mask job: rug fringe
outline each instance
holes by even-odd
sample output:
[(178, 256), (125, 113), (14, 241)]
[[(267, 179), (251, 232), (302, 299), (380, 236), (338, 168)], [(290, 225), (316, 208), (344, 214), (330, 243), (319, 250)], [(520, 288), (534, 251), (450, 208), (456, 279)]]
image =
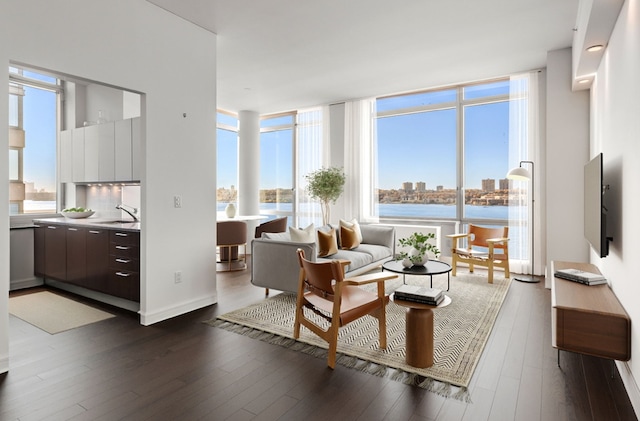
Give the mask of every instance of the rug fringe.
[[(431, 378), (421, 376), (415, 373), (410, 373), (400, 369), (392, 369), (386, 366), (345, 354), (338, 353), (335, 360), (339, 365), (380, 377), (387, 377), (394, 381), (418, 387), (446, 398), (452, 398), (468, 403), (472, 402), (467, 387), (459, 387), (456, 392), (452, 394), (452, 384)], [(206, 324), (239, 334), (271, 344), (280, 346), (319, 358), (327, 358), (327, 350), (323, 348), (271, 333), (219, 319), (213, 321), (205, 321)]]

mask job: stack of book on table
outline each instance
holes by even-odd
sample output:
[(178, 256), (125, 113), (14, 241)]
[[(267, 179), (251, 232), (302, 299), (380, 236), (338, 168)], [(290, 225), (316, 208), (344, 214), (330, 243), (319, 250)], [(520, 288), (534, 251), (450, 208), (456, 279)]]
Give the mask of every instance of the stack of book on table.
[(440, 289), (411, 285), (403, 285), (394, 291), (394, 295), (396, 299), (431, 305), (438, 305), (444, 300), (444, 295)]
[(560, 269), (555, 271), (554, 276), (560, 278), (580, 283), (587, 285), (595, 285), (608, 283), (605, 277), (599, 274), (584, 271), (577, 269)]

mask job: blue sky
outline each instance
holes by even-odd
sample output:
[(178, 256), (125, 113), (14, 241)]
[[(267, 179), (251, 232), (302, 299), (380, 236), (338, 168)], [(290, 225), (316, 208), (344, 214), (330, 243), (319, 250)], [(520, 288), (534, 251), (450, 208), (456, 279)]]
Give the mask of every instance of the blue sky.
[(27, 87), (23, 105), (23, 121), (26, 139), (26, 146), (23, 153), (24, 161), (23, 173), (25, 182), (35, 182), (35, 188), (39, 190), (44, 188), (48, 191), (55, 191), (56, 169), (56, 140), (57, 136), (56, 113), (56, 94), (49, 91)]

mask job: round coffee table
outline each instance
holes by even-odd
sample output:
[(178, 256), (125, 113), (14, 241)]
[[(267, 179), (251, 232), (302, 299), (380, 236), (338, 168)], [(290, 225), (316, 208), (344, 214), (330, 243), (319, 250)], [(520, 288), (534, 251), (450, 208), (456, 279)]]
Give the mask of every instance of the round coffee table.
[(383, 270), (392, 271), (390, 272), (398, 273), (403, 275), (403, 283), (405, 283), (405, 275), (426, 275), (430, 276), (430, 287), (433, 287), (432, 282), (432, 276), (447, 273), (447, 291), (449, 291), (450, 285), (450, 273), (452, 269), (450, 265), (444, 262), (436, 260), (429, 260), (422, 266), (403, 267), (402, 261), (390, 260), (382, 264)]
[(433, 323), (434, 315), (432, 310), (444, 307), (450, 304), (451, 300), (449, 296), (445, 295), (443, 301), (437, 306), (396, 299), (394, 294), (391, 299), (397, 304), (407, 308), (406, 313), (406, 361), (408, 365), (419, 368), (426, 368), (433, 365), (433, 355), (434, 351), (433, 336)]

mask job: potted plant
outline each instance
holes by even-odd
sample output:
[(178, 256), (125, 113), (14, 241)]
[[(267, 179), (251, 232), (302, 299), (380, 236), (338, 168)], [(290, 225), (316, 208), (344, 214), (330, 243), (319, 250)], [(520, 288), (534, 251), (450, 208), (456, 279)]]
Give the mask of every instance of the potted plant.
[(430, 252), (437, 258), (440, 254), (440, 250), (433, 244), (428, 241), (435, 238), (435, 234), (430, 232), (426, 234), (418, 232), (415, 232), (406, 238), (402, 238), (398, 240), (399, 245), (403, 247), (410, 247), (410, 251), (402, 251), (397, 255), (396, 260), (402, 260), (404, 266), (409, 267), (414, 265), (417, 266), (423, 266), (428, 260), (428, 252)]
[(308, 174), (305, 177), (308, 183), (307, 190), (310, 198), (320, 200), (323, 217), (323, 224), (327, 225), (330, 221), (330, 204), (335, 203), (342, 193), (346, 179), (346, 176), (341, 168), (332, 167), (328, 168), (322, 168)]

